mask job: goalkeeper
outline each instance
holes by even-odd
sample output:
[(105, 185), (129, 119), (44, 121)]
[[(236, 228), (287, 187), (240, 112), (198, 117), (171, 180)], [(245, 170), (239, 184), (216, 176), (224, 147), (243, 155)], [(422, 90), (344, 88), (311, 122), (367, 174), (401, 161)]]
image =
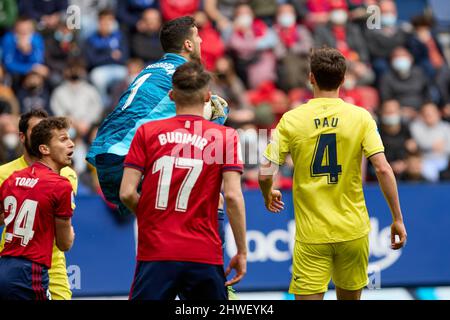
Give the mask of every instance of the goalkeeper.
[[(118, 206), (119, 214), (126, 215), (131, 212), (120, 202), (119, 192), (123, 171), (123, 161), (128, 152), (133, 138), (137, 129), (143, 124), (150, 121), (168, 118), (175, 116), (175, 104), (170, 99), (168, 94), (172, 87), (172, 76), (177, 67), (189, 61), (195, 61), (200, 62), (201, 55), (200, 50), (201, 39), (192, 17), (185, 16), (168, 22), (163, 26), (160, 32), (160, 40), (163, 48), (166, 53), (160, 60), (144, 68), (121, 97), (118, 104), (102, 123), (86, 157), (87, 161), (96, 167), (100, 185), (105, 198)], [(205, 112), (208, 119), (222, 125), (225, 121), (228, 113), (228, 108), (225, 101), (221, 97), (213, 96), (211, 100), (211, 109), (205, 107)], [(219, 206), (219, 219), (223, 219), (222, 200)]]

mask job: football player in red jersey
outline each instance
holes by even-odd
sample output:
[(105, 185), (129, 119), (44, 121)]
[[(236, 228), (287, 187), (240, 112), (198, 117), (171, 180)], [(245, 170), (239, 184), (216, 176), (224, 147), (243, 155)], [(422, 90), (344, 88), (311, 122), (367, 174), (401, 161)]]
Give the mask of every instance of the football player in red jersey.
[(39, 160), (29, 167), (14, 173), (3, 183), (0, 189), (0, 225), (6, 224), (5, 247), (1, 253), (0, 266), (0, 300), (7, 299), (45, 300), (51, 298), (48, 289), (48, 270), (51, 266), (52, 251), (54, 240), (61, 251), (66, 251), (70, 249), (73, 243), (74, 235), (71, 219), (73, 212), (73, 199), (72, 186), (68, 179), (59, 174), (61, 169), (71, 164), (74, 145), (68, 134), (69, 124), (65, 118), (48, 118), (43, 120), (33, 128), (31, 135), (31, 152)]
[[(245, 209), (240, 180), (243, 167), (238, 135), (234, 130), (203, 119), (203, 104), (210, 99), (209, 83), (210, 75), (197, 63), (190, 62), (178, 67), (173, 76), (173, 89), (169, 96), (176, 102), (177, 116), (167, 119), (146, 123), (138, 129), (124, 163), (125, 168), (120, 191), (121, 201), (136, 214), (138, 223), (138, 247), (136, 271), (129, 299), (170, 300), (178, 296), (183, 299), (227, 299), (226, 286), (239, 282), (246, 272)], [(228, 215), (236, 243), (237, 253), (231, 260), (225, 273), (223, 267), (222, 244), (218, 229), (217, 210), (222, 179)], [(227, 282), (226, 277), (233, 269), (237, 270), (234, 278)], [(142, 193), (136, 190), (143, 176)]]

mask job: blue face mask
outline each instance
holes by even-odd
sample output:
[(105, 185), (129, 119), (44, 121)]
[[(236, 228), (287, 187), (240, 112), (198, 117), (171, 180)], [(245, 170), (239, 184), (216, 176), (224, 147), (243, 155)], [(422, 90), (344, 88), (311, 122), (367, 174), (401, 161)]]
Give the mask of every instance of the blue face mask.
[(282, 14), (278, 17), (277, 22), (283, 27), (287, 28), (292, 26), (295, 24), (296, 20), (295, 16), (293, 14), (285, 13), (286, 14)]
[(392, 66), (397, 72), (402, 73), (404, 74), (409, 72), (411, 68), (412, 64), (412, 63), (409, 58), (405, 57), (397, 57), (399, 58), (395, 58), (392, 62)]
[(63, 42), (69, 42), (73, 40), (74, 36), (72, 33), (68, 33), (64, 34), (64, 33), (60, 31), (56, 31), (55, 35), (55, 39), (58, 41)]
[(381, 24), (384, 26), (388, 27), (392, 27), (396, 25), (397, 21), (397, 16), (393, 14), (385, 14), (381, 15)]

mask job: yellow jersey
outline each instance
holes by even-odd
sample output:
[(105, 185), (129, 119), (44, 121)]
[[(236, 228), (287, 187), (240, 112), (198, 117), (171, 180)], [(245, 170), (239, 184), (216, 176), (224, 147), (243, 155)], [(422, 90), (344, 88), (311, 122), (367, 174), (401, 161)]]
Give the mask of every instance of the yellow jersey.
[[(51, 267), (48, 271), (49, 277), (49, 290), (53, 300), (70, 300), (72, 296), (68, 279), (66, 265), (66, 261), (64, 253), (57, 248), (56, 244), (54, 243), (52, 255), (52, 263)], [(23, 156), (15, 160), (0, 166), (0, 187), (6, 179), (14, 172), (28, 167), (28, 164), (25, 160)], [(75, 195), (77, 191), (77, 176), (74, 170), (69, 167), (66, 167), (61, 170), (60, 174), (69, 179)], [(3, 250), (5, 238), (5, 228), (2, 234), (0, 245), (0, 252)]]
[(294, 165), (293, 188), (293, 199), (296, 223), (296, 241), (314, 244), (333, 243), (358, 239), (368, 234), (370, 230), (370, 224), (362, 187), (361, 164), (363, 155), (368, 158), (377, 153), (384, 152), (384, 147), (375, 122), (369, 112), (362, 108), (349, 104), (338, 98), (315, 98), (284, 114), (276, 128), (264, 155), (270, 161), (280, 165), (284, 163), (286, 155), (290, 152)]

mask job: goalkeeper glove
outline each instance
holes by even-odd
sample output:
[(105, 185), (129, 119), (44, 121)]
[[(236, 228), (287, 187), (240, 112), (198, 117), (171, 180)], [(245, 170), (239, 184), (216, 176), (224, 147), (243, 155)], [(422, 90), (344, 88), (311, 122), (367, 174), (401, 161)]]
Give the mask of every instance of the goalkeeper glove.
[(224, 124), (228, 116), (229, 110), (228, 103), (224, 99), (217, 95), (212, 95), (210, 100), (211, 110), (211, 115), (209, 120), (215, 123), (222, 125)]

